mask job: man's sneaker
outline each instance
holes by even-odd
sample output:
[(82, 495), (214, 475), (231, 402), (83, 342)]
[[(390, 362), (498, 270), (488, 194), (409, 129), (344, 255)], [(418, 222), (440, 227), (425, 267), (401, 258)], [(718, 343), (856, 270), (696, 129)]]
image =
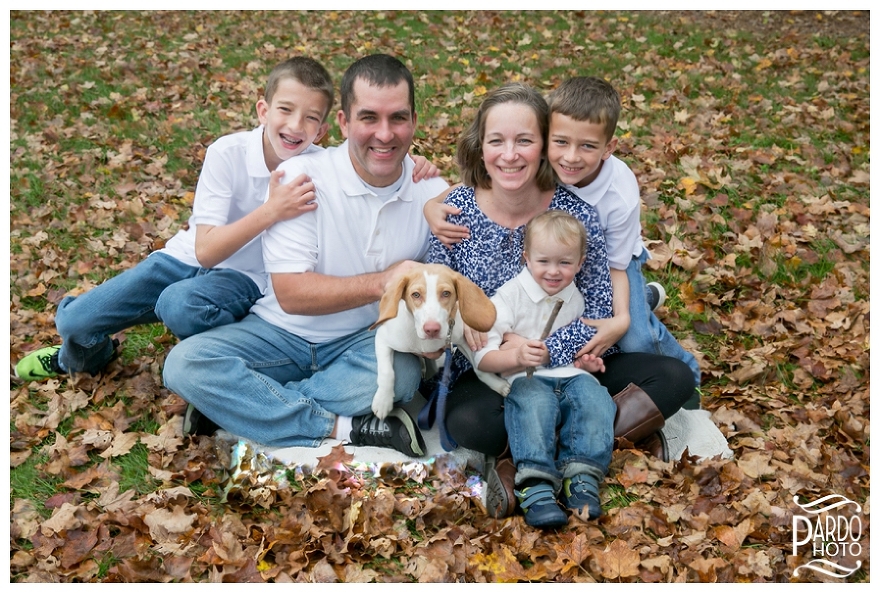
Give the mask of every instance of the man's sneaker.
[(393, 408), (387, 417), (383, 421), (371, 413), (353, 418), (350, 436), (350, 443), (355, 446), (371, 446), (393, 448), (411, 457), (420, 457), (424, 455), (426, 447), (419, 429), (407, 413), (402, 408)]
[(566, 508), (573, 510), (573, 514), (580, 520), (585, 522), (600, 517), (602, 512), (598, 496), (598, 486), (595, 479), (585, 475), (580, 474), (563, 480), (562, 501)]
[(204, 415), (190, 403), (188, 405), (184, 415), (183, 428), (183, 433), (187, 435), (194, 436), (200, 435), (207, 436), (213, 435), (220, 427), (215, 423)]
[(646, 284), (646, 297), (649, 307), (652, 312), (655, 311), (665, 303), (666, 297), (666, 292), (663, 286), (656, 282), (651, 282)]
[(65, 372), (59, 365), (58, 357), (61, 348), (60, 344), (39, 349), (30, 353), (21, 359), (15, 367), (15, 373), (16, 377), (25, 381), (37, 381), (44, 380), (56, 377), (60, 374), (65, 374)]
[(543, 482), (515, 491), (520, 507), (523, 511), (526, 523), (531, 526), (542, 528), (556, 528), (568, 524), (568, 517), (558, 504), (552, 487), (549, 483)]

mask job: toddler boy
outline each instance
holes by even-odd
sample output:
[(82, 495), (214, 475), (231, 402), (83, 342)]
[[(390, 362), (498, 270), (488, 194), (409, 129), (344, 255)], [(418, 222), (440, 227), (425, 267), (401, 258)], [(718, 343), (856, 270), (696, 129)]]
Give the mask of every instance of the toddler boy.
[[(567, 325), (580, 316), (585, 306), (583, 297), (573, 282), (585, 259), (587, 238), (585, 229), (577, 219), (562, 211), (550, 210), (534, 218), (527, 226), (524, 239), (525, 268), (515, 277), (501, 286), (492, 298), (497, 314), (496, 321), (488, 336), (488, 345), (475, 353), (475, 363), (480, 370), (504, 374), (512, 384), (504, 408), (510, 448), (516, 470), (516, 494), (527, 524), (536, 527), (551, 528), (565, 525), (569, 518), (557, 503), (557, 494), (561, 492), (562, 503), (583, 521), (600, 517), (599, 484), (608, 470), (614, 438), (613, 429), (616, 407), (607, 390), (592, 375), (572, 365), (547, 369), (549, 354), (542, 340), (545, 334)], [(529, 339), (517, 348), (499, 350), (503, 335), (508, 331)], [(587, 365), (592, 372), (605, 370), (602, 361), (596, 358)], [(555, 318), (551, 320), (557, 301), (561, 303)]]

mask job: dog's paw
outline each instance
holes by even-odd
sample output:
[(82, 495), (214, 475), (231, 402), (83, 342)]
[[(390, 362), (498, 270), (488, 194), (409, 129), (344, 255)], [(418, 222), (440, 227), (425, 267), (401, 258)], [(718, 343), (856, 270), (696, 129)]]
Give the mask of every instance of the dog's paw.
[(374, 414), (380, 419), (384, 419), (389, 414), (393, 407), (393, 392), (390, 394), (385, 394), (377, 392), (373, 399), (372, 405), (371, 407)]
[(510, 385), (508, 381), (498, 375), (484, 372), (477, 372), (478, 378), (491, 388), (493, 390), (503, 396), (507, 396), (510, 391)]

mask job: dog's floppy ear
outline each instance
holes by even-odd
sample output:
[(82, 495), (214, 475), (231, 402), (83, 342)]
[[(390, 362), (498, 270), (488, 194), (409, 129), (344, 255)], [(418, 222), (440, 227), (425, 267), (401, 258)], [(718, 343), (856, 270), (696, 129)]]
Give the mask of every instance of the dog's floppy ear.
[(482, 289), (466, 277), (457, 272), (453, 272), (453, 278), (458, 296), (459, 309), (464, 323), (477, 331), (486, 332), (492, 328), (496, 318), (496, 310), (493, 303), (485, 294)]
[(409, 280), (408, 275), (402, 275), (391, 288), (386, 290), (380, 300), (379, 309), (379, 317), (375, 323), (370, 326), (370, 330), (374, 329), (386, 321), (397, 316), (399, 305), (399, 301), (403, 298), (404, 292)]

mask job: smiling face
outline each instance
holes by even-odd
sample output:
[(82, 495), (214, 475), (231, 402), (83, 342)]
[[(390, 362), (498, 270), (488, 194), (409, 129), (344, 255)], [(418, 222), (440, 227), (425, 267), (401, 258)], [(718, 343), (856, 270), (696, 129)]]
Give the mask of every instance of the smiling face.
[(551, 237), (535, 237), (532, 241), (528, 251), (523, 253), (526, 263), (532, 277), (547, 294), (551, 296), (556, 295), (571, 283), (584, 262), (584, 256), (579, 251), (578, 245), (565, 244)]
[(513, 192), (536, 187), (536, 179), (541, 162), (543, 146), (543, 140), (537, 118), (533, 110), (525, 104), (509, 102), (494, 106), (486, 113), (484, 133), (482, 141), (482, 156), (484, 165), (492, 183), (492, 188)]
[(350, 107), (349, 118), (341, 109), (336, 116), (342, 133), (349, 142), (349, 154), (357, 174), (368, 184), (378, 187), (386, 187), (394, 183), (402, 173), (402, 163), (412, 142), (416, 123), (416, 115), (410, 106), (408, 85), (404, 80), (394, 86), (375, 86), (360, 78), (354, 81), (354, 99)]
[(320, 91), (310, 88), (293, 78), (286, 78), (280, 81), (270, 103), (261, 98), (257, 104), (257, 111), (260, 123), (264, 125), (263, 140), (264, 159), (270, 171), (274, 171), (281, 162), (301, 153), (325, 134), (329, 126), (324, 120), (330, 107), (324, 94)]
[(616, 148), (617, 138), (607, 139), (604, 124), (576, 120), (569, 116), (552, 112), (547, 153), (551, 165), (562, 183), (578, 187), (584, 187), (596, 179), (604, 161), (608, 159)]

